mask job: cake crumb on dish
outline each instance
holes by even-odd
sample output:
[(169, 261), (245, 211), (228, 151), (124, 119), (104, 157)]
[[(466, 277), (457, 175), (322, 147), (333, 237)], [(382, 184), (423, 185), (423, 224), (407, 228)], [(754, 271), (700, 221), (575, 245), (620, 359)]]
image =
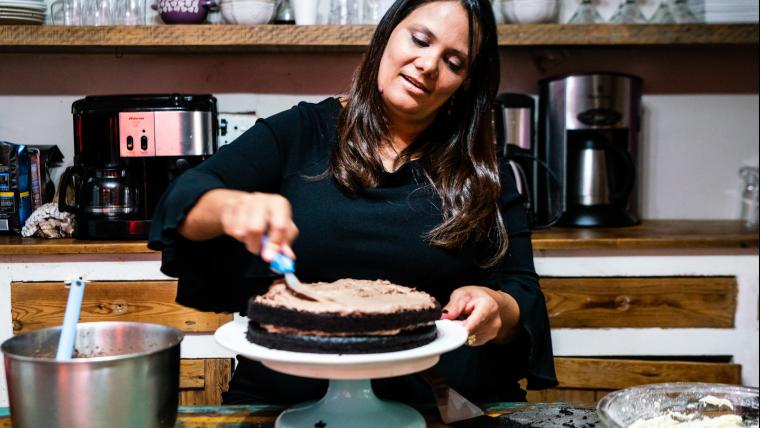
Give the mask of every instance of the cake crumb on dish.
[(735, 409), (733, 405), (728, 399), (723, 398), (719, 398), (712, 395), (707, 395), (699, 400), (699, 402), (708, 405), (713, 405), (719, 407), (725, 407), (731, 410)]

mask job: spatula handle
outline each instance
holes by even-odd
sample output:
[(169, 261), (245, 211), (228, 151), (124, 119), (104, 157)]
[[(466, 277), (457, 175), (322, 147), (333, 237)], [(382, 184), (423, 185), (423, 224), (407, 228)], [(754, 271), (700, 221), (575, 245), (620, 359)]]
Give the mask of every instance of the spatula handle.
[(67, 361), (71, 359), (74, 348), (76, 336), (76, 329), (79, 318), (84, 291), (84, 282), (80, 279), (74, 279), (71, 283), (62, 327), (56, 357), (57, 360)]
[[(294, 260), (285, 255), (281, 253), (277, 253), (277, 254), (270, 262), (270, 268), (274, 271), (281, 274), (290, 273), (295, 273), (295, 265)], [(268, 237), (264, 234), (261, 239), (262, 251), (264, 246), (266, 246), (268, 241)]]

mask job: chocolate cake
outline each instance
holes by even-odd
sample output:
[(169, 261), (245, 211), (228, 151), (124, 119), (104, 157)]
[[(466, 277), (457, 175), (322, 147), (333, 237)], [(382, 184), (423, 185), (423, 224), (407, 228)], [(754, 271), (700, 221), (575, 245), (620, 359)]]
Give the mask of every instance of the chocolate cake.
[(265, 294), (252, 297), (249, 301), (247, 314), (250, 320), (247, 337), (252, 342), (270, 348), (304, 352), (347, 354), (389, 352), (417, 347), (433, 341), (436, 337), (435, 320), (440, 319), (440, 304), (429, 294), (382, 280), (371, 281), (367, 280), (343, 279), (332, 283), (302, 284), (310, 289), (308, 296), (294, 292), (282, 282), (274, 283)]

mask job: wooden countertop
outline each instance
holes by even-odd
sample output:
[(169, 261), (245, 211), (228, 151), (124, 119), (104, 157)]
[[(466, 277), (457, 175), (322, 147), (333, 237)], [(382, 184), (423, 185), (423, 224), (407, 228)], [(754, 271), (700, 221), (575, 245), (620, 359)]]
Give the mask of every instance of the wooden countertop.
[(535, 250), (652, 249), (758, 249), (758, 231), (745, 228), (740, 221), (712, 220), (647, 220), (636, 226), (615, 228), (553, 228), (533, 232), (533, 245)]
[[(555, 228), (533, 231), (533, 250), (585, 250), (678, 249), (758, 249), (758, 232), (745, 229), (739, 221), (712, 220), (708, 221), (696, 220), (648, 220), (637, 226), (618, 228), (596, 228), (592, 229), (570, 228)], [(154, 252), (147, 248), (145, 241), (89, 241), (69, 239), (50, 240), (33, 238), (24, 238), (14, 235), (0, 235), (0, 255), (45, 255), (68, 254), (137, 254)]]
[[(555, 421), (579, 421), (575, 426), (601, 427), (593, 408), (579, 407), (561, 403), (497, 403), (480, 405), (487, 416), (460, 422), (472, 427), (485, 427), (514, 426), (510, 423), (521, 422), (526, 418), (537, 421), (535, 426), (555, 427)], [(234, 406), (179, 406), (176, 427), (201, 427), (248, 428), (273, 428), (275, 420), (284, 407), (271, 405), (236, 405)], [(428, 428), (445, 428), (450, 426), (442, 423), (434, 408), (419, 409), (425, 418)], [(9, 408), (0, 408), (0, 428), (11, 427)]]

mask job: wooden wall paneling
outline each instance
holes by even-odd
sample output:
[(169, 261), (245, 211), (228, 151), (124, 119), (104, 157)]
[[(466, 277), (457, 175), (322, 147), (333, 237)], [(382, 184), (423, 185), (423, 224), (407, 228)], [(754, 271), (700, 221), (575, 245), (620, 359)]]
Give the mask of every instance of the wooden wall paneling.
[(541, 403), (555, 403), (559, 402), (566, 403), (571, 403), (576, 406), (593, 407), (596, 403), (594, 390), (577, 389), (571, 388), (554, 388), (541, 391), (528, 391), (527, 398), (528, 402)]
[(629, 277), (575, 278), (541, 277), (541, 285), (546, 298), (551, 328), (643, 328), (650, 327), (663, 328), (733, 328), (738, 289), (735, 277)]
[[(565, 402), (587, 407), (594, 406), (599, 400), (612, 391), (638, 385), (668, 382), (707, 382), (737, 384), (741, 384), (741, 367), (735, 364), (680, 361), (590, 358), (556, 357), (555, 362), (559, 386), (554, 388), (537, 391), (527, 391), (527, 400), (534, 403)], [(527, 384), (524, 379), (520, 384), (524, 390)]]
[[(80, 322), (109, 321), (131, 321), (163, 324), (191, 333), (211, 333), (224, 324), (232, 320), (233, 314), (221, 314), (198, 311), (175, 303), (177, 281), (94, 281), (87, 283), (80, 315)], [(63, 282), (11, 282), (11, 307), (14, 335), (41, 328), (61, 325), (68, 296), (68, 289)]]
[(226, 391), (232, 375), (233, 364), (232, 359), (182, 359), (180, 373), (180, 379), (179, 406), (200, 406), (221, 405), (221, 394)]
[(199, 389), (205, 386), (205, 359), (182, 359), (180, 362), (180, 374), (179, 389)]
[(614, 390), (644, 384), (670, 382), (707, 382), (737, 384), (741, 384), (741, 366), (736, 364), (700, 362), (623, 359), (581, 358), (559, 357), (554, 360), (560, 387), (571, 388)]
[(611, 392), (613, 392), (610, 390), (595, 390), (594, 399), (595, 402), (597, 402), (603, 398), (605, 396)]

